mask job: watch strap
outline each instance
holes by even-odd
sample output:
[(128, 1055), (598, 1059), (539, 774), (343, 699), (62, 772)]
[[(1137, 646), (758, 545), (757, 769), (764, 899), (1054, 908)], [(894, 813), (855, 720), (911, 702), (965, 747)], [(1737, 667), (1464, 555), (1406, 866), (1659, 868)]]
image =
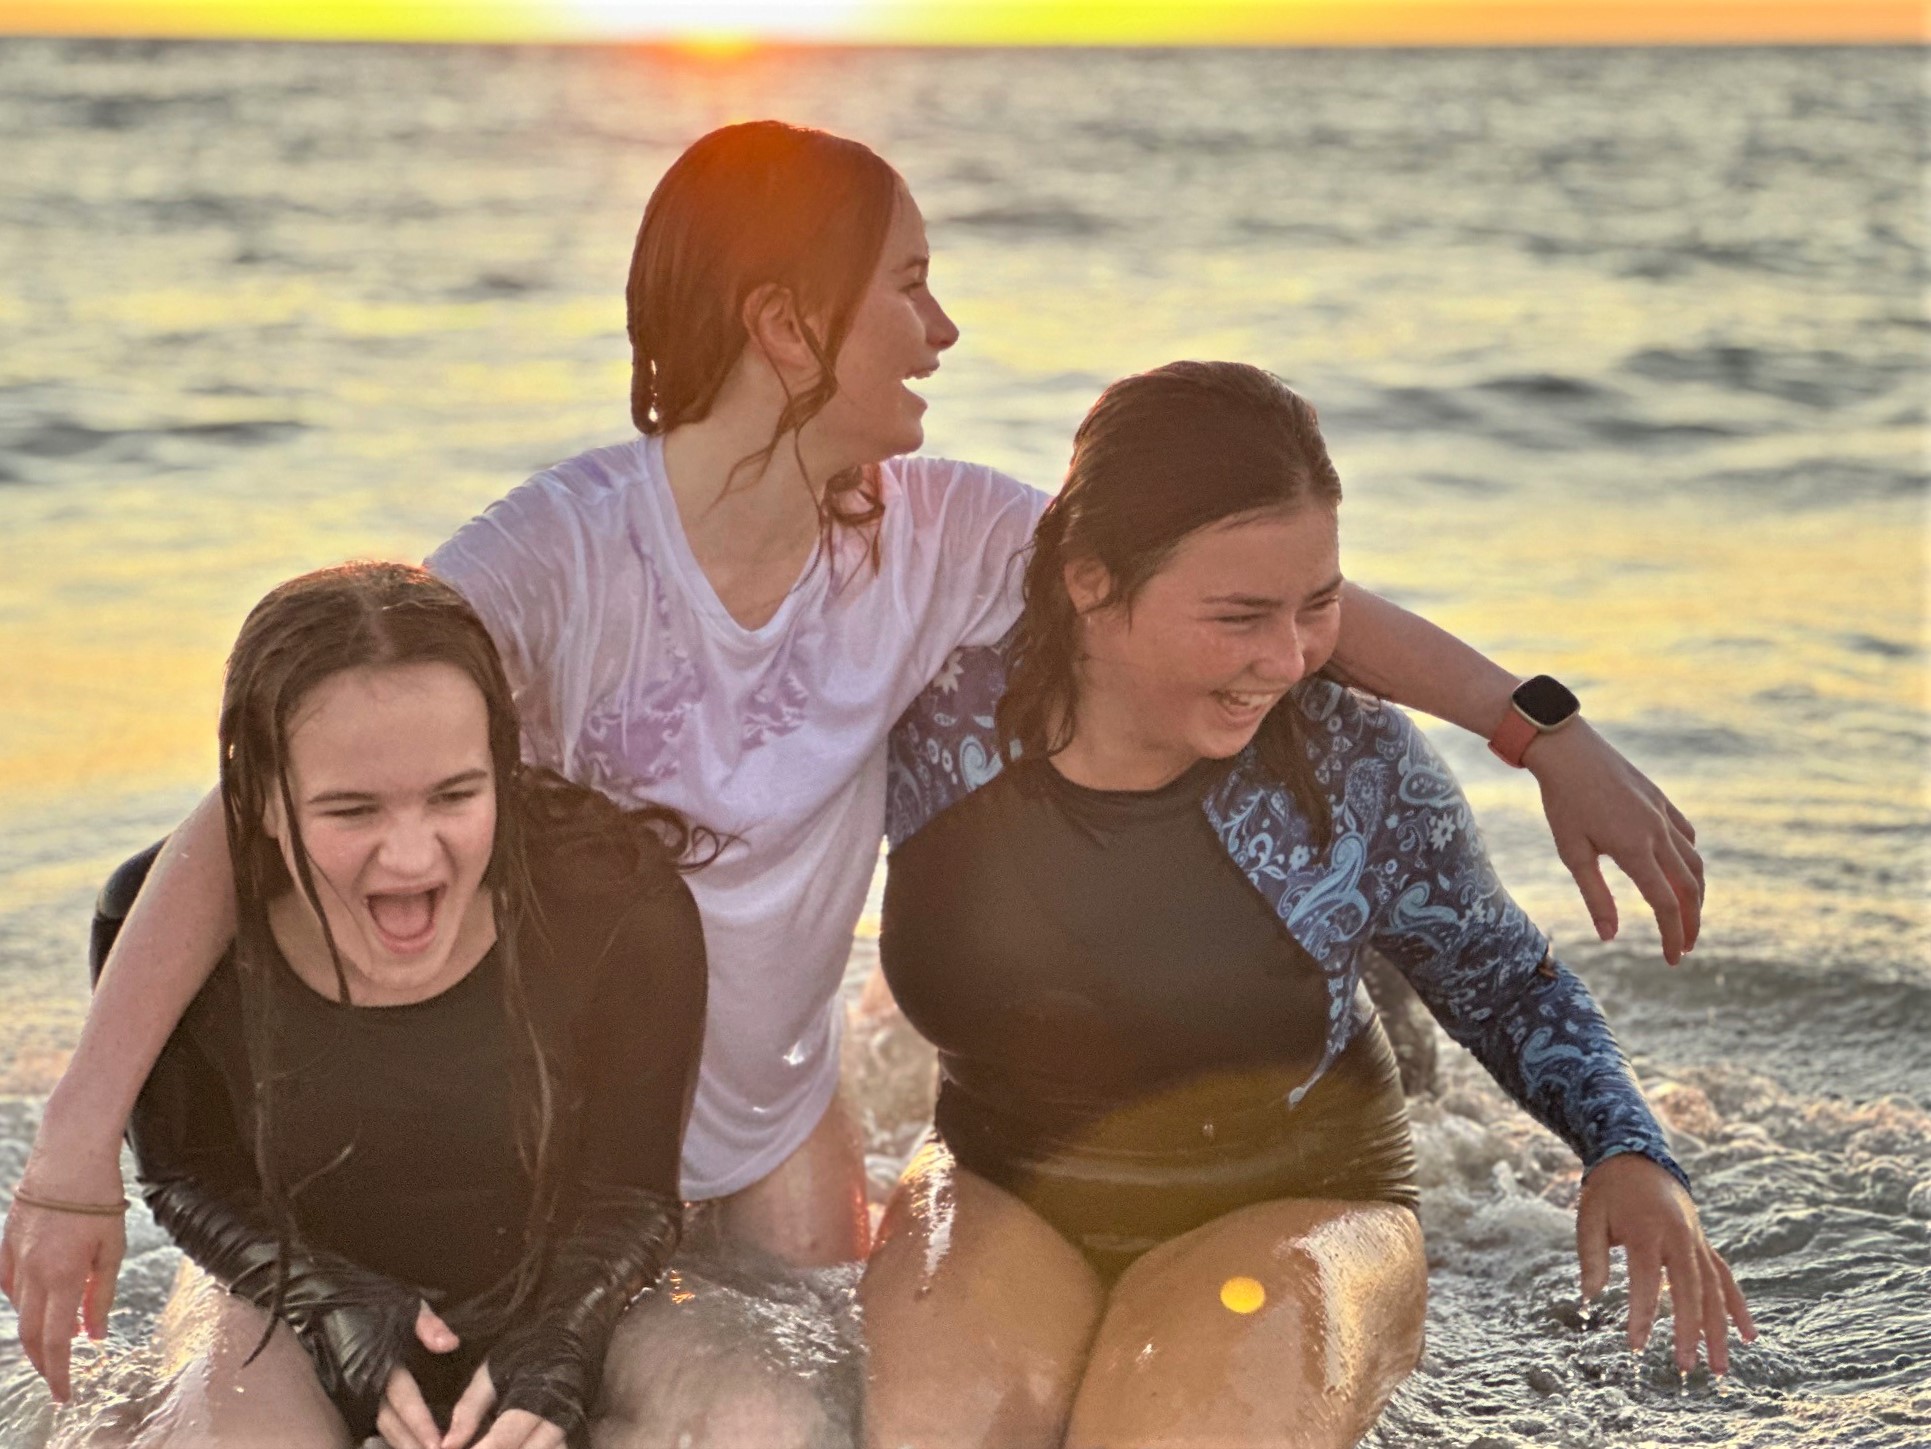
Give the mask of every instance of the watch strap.
[(1523, 768), (1527, 747), (1539, 737), (1542, 730), (1511, 702), (1502, 719), (1488, 740), (1490, 750), (1512, 768)]

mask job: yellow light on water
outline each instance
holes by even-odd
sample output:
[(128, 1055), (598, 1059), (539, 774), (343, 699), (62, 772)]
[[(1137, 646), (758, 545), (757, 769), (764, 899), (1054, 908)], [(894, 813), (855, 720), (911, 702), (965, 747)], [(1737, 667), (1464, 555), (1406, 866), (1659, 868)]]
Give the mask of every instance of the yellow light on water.
[(1259, 1281), (1251, 1277), (1237, 1275), (1225, 1281), (1220, 1290), (1220, 1298), (1224, 1307), (1237, 1314), (1248, 1315), (1258, 1311), (1266, 1302), (1266, 1290)]

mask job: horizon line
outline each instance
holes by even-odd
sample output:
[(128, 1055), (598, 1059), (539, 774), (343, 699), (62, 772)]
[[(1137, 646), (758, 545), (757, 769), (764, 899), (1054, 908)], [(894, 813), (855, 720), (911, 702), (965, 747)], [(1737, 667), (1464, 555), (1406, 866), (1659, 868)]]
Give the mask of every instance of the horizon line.
[(648, 18), (627, 8), (643, 0), (397, 0), (373, 7), (363, 0), (295, 6), (263, 0), (0, 0), (0, 38), (659, 46), (725, 54), (763, 48), (1088, 49), (1165, 48), (1668, 48), (1921, 45), (1931, 38), (1931, 9), (1915, 0), (1615, 0), (1603, 5), (1550, 4), (1543, 0), (1194, 0), (1181, 14), (1162, 0), (1136, 0), (1100, 7), (1053, 0), (820, 0), (808, 5), (760, 0), (650, 0)]

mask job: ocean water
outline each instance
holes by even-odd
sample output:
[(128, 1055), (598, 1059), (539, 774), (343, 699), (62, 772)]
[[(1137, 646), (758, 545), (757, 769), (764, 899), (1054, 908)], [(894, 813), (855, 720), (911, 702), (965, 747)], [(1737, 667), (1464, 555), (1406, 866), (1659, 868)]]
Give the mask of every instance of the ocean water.
[[(1630, 889), (1620, 940), (1600, 946), (1546, 839), (1532, 785), (1450, 730), (1435, 734), (1475, 798), (1505, 877), (1597, 989), (1675, 1131), (1713, 1239), (1726, 1250), (1764, 1331), (1722, 1384), (1622, 1350), (1617, 1294), (1596, 1327), (1576, 1314), (1569, 1158), (1455, 1053), (1440, 1097), (1415, 1106), (1432, 1279), (1427, 1356), (1369, 1441), (1377, 1446), (1931, 1445), (1931, 836), (1926, 717), (1926, 105), (1921, 54), (1903, 50), (1384, 52), (758, 52), (724, 61), (653, 51), (0, 42), (0, 1183), (9, 1183), (85, 1007), (80, 965), (88, 899), (107, 867), (175, 821), (208, 782), (221, 654), (250, 602), (288, 573), (355, 554), (415, 557), (536, 467), (627, 431), (621, 284), (642, 201), (677, 150), (715, 123), (772, 114), (861, 136), (900, 166), (930, 222), (936, 288), (965, 333), (929, 390), (928, 447), (1053, 485), (1078, 416), (1108, 379), (1180, 356), (1241, 357), (1280, 371), (1316, 401), (1346, 485), (1345, 567), (1525, 672), (1544, 668), (1575, 684), (1589, 714), (1694, 818), (1711, 878), (1703, 943), (1671, 972)], [(896, 1028), (864, 1029), (851, 1044), (882, 1187), (915, 1136), (930, 1063)], [(138, 1209), (115, 1334), (138, 1340), (163, 1295), (173, 1255)], [(0, 1445), (36, 1446), (47, 1427), (0, 1309)], [(854, 945), (854, 982), (873, 958), (871, 917)]]

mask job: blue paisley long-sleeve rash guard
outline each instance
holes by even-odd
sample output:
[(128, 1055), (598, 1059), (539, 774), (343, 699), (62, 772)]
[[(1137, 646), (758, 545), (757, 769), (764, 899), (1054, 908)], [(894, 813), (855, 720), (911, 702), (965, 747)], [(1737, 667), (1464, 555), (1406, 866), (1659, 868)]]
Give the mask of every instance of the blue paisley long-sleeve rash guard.
[[(1235, 864), (1319, 967), (1325, 984), (1328, 1019), (1322, 1059), (1289, 1097), (1296, 1103), (1346, 1048), (1358, 1018), (1352, 1008), (1364, 950), (1372, 945), (1399, 966), (1452, 1038), (1470, 1050), (1513, 1098), (1572, 1147), (1587, 1170), (1608, 1157), (1631, 1151), (1649, 1157), (1690, 1186), (1587, 986), (1556, 959), (1549, 942), (1508, 895), (1492, 868), (1464, 795), (1435, 750), (1402, 712), (1320, 678), (1296, 688), (1289, 704), (1305, 714), (1310, 766), (1333, 811), (1332, 842), (1322, 851), (1281, 783), (1264, 777), (1250, 748), (1202, 801), (1202, 809)], [(1003, 645), (960, 650), (897, 724), (889, 743), (888, 836), (894, 848), (1000, 770), (992, 717), (1005, 682), (1007, 656)]]

